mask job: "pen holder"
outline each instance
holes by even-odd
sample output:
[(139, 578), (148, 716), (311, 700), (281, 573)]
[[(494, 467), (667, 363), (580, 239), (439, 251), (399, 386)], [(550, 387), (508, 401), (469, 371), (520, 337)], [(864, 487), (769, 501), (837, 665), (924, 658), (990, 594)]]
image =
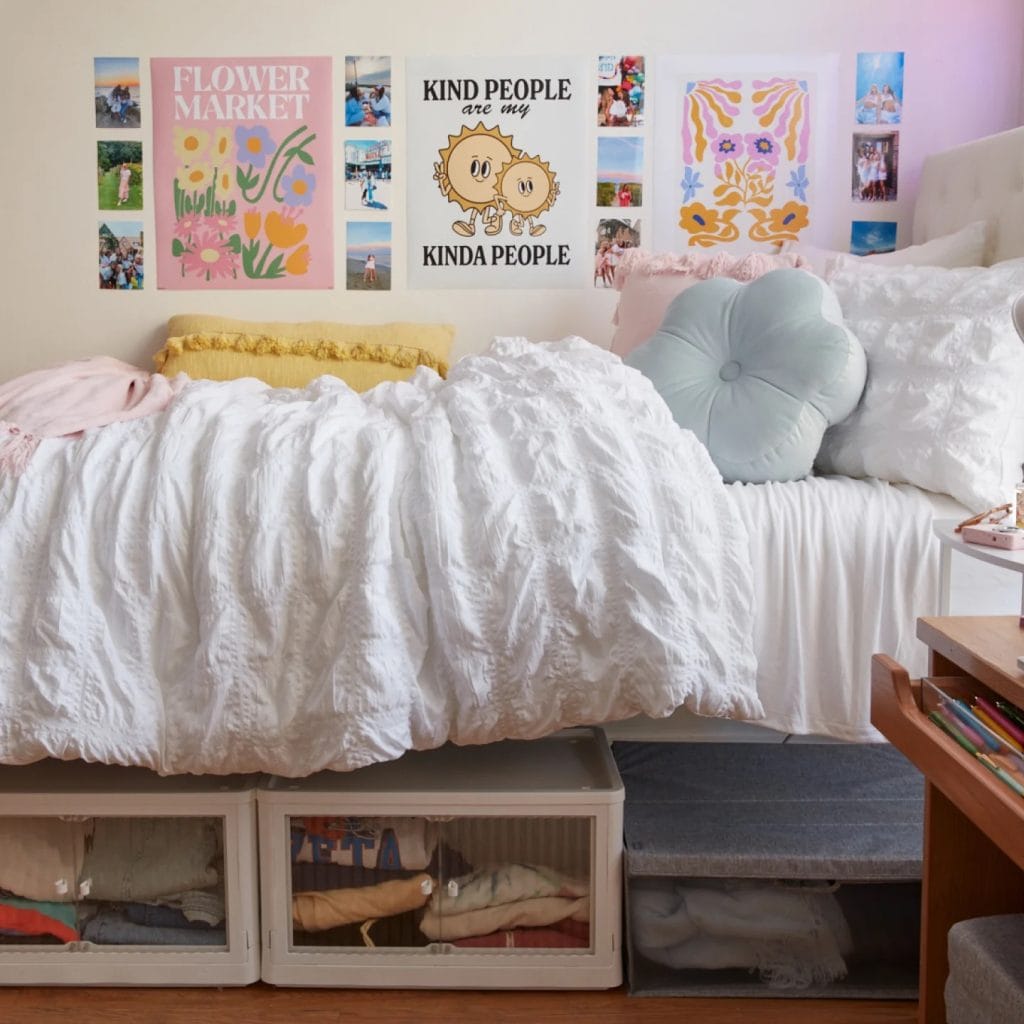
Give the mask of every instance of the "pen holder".
[(922, 709), (936, 725), (979, 761), (1018, 795), (1024, 797), (1024, 746), (1020, 739), (1024, 736), (1024, 729), (996, 706), (994, 698), (976, 695), (969, 700), (946, 692), (929, 679), (923, 679), (922, 684)]

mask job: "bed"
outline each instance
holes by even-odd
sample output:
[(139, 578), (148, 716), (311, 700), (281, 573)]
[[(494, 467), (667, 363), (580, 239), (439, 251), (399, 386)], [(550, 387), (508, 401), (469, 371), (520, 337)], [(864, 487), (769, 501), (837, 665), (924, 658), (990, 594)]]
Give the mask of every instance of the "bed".
[[(24, 764), (47, 756), (141, 764), (163, 773), (261, 771), (300, 776), (325, 767), (345, 769), (398, 756), (404, 749), (540, 735), (570, 724), (608, 723), (613, 735), (632, 738), (731, 737), (735, 720), (757, 720), (760, 739), (813, 734), (841, 740), (876, 739), (869, 721), (869, 658), (878, 649), (920, 668), (914, 620), (939, 608), (939, 566), (931, 519), (966, 513), (963, 502), (912, 486), (834, 476), (789, 483), (715, 485), (707, 457), (679, 433), (642, 379), (606, 353), (575, 339), (540, 346), (512, 338), (454, 367), (446, 385), (424, 367), (410, 381), (376, 387), (363, 398), (323, 377), (299, 396), (246, 381), (188, 387), (163, 414), (40, 443), (23, 477), (0, 480), (0, 551), (6, 567), (0, 597), (0, 762)], [(984, 263), (1024, 254), (1024, 219), (1004, 215), (1024, 202), (1024, 128), (935, 157), (925, 165), (913, 241), (924, 246), (981, 219), (993, 223)], [(587, 422), (583, 447), (566, 447), (561, 427)], [(381, 469), (379, 453), (400, 435), (407, 449)], [(71, 583), (63, 593), (43, 584), (62, 572)], [(266, 428), (268, 421), (291, 424), (288, 440)], [(330, 437), (345, 438), (345, 472)], [(317, 528), (296, 542), (298, 521)], [(227, 404), (232, 418), (203, 418)], [(970, 205), (947, 202), (964, 193), (978, 197)], [(317, 488), (301, 474), (316, 465)], [(488, 495), (475, 516), (472, 495)]]

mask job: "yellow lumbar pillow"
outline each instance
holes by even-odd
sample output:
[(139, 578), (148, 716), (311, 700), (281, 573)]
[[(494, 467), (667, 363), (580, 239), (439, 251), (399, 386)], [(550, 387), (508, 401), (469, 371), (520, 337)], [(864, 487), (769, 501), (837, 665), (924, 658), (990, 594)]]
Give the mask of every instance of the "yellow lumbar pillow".
[(169, 318), (167, 342), (154, 358), (158, 371), (169, 376), (182, 372), (195, 379), (226, 380), (253, 376), (275, 387), (303, 387), (318, 376), (329, 374), (340, 377), (356, 391), (366, 391), (382, 381), (407, 380), (421, 364), (445, 376), (455, 330), (450, 325), (403, 323), (365, 325), (324, 322), (251, 322), (200, 314), (185, 314)]

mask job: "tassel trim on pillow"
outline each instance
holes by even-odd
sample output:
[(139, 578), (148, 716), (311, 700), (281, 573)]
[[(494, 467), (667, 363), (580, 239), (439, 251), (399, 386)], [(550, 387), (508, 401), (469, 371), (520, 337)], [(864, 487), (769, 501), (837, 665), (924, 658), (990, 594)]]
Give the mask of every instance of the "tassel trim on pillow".
[(198, 333), (169, 338), (163, 349), (153, 357), (158, 370), (162, 370), (169, 357), (188, 351), (232, 351), (255, 355), (307, 356), (320, 360), (376, 362), (406, 368), (425, 366), (434, 370), (443, 378), (448, 372), (447, 362), (420, 348), (409, 346), (368, 343), (342, 343), (324, 340), (285, 339), (264, 335)]

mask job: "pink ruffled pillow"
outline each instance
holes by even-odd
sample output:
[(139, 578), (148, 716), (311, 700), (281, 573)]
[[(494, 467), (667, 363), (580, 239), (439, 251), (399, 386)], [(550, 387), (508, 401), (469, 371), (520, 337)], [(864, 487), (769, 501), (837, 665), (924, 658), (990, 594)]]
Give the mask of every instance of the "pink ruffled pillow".
[(611, 344), (611, 351), (623, 357), (648, 340), (658, 329), (670, 302), (677, 295), (700, 280), (716, 277), (727, 277), (744, 282), (751, 281), (779, 268), (798, 268), (810, 270), (809, 262), (799, 253), (773, 255), (763, 253), (731, 254), (723, 252), (710, 253), (654, 253), (641, 249), (628, 249), (622, 254), (616, 267), (614, 286), (621, 294), (613, 320), (617, 328)]

